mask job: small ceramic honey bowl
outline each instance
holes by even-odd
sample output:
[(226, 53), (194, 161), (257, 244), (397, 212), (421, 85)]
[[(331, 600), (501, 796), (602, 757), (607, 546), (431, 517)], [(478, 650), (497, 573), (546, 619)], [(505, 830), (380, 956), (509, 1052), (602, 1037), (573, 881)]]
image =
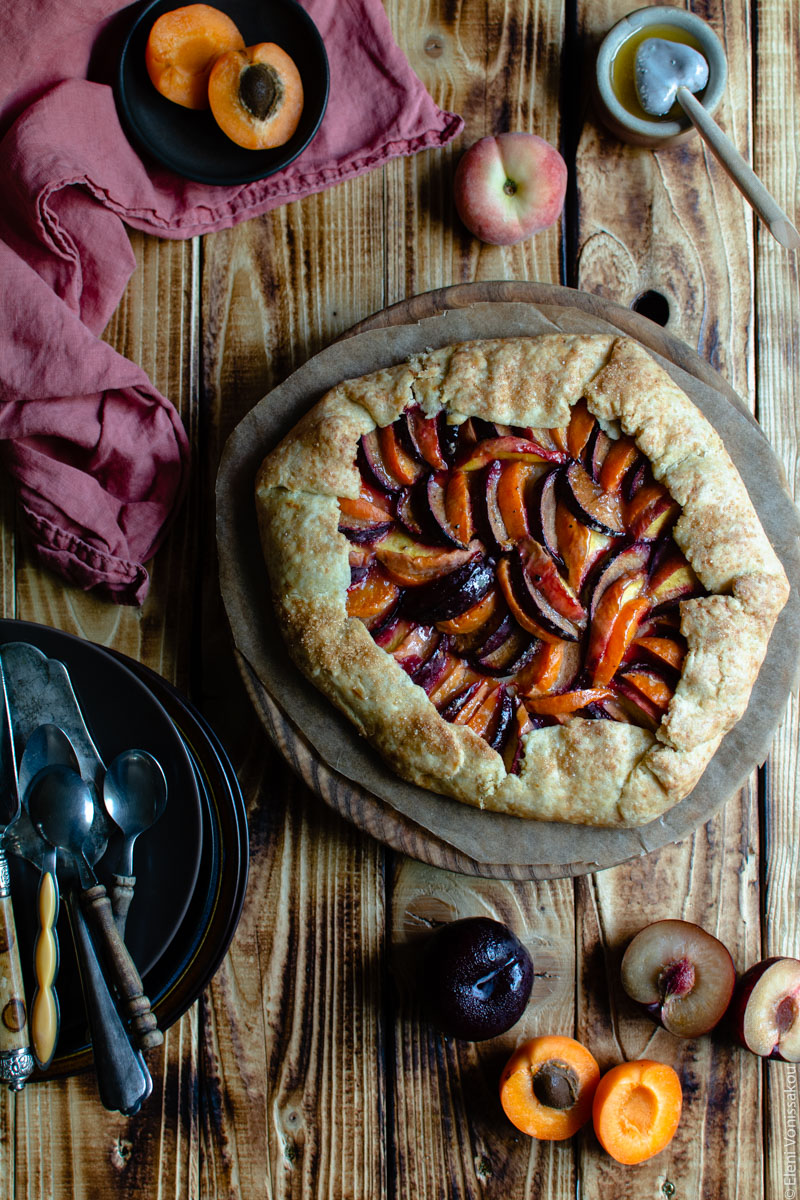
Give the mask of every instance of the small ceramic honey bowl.
[(648, 38), (658, 38), (691, 46), (705, 57), (709, 67), (708, 83), (698, 98), (709, 114), (713, 114), (721, 101), (727, 78), (727, 66), (722, 44), (713, 29), (701, 18), (686, 10), (667, 6), (653, 6), (634, 11), (614, 25), (602, 42), (598, 54), (595, 73), (595, 89), (601, 118), (606, 126), (620, 139), (636, 145), (655, 147), (668, 145), (685, 140), (696, 132), (692, 124), (678, 104), (663, 118), (649, 116), (639, 104), (635, 83), (635, 61), (637, 48)]

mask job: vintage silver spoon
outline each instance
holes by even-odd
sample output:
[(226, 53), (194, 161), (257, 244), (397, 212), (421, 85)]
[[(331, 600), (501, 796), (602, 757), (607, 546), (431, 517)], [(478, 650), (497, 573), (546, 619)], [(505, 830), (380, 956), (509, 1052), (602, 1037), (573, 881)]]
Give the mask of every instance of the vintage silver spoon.
[(41, 784), (30, 789), (28, 802), (31, 821), (45, 839), (66, 855), (73, 866), (68, 893), (68, 901), (77, 889), (83, 913), (95, 936), (108, 972), (118, 992), (126, 1017), (130, 1020), (134, 1039), (138, 1047), (143, 1050), (159, 1045), (163, 1040), (137, 970), (116, 926), (105, 886), (98, 883), (86, 851), (91, 841), (95, 815), (95, 795), (93, 787), (70, 767), (57, 763), (46, 770)]
[(119, 932), (123, 937), (128, 912), (133, 895), (136, 879), (133, 873), (133, 849), (136, 838), (155, 823), (163, 813), (167, 800), (167, 782), (161, 765), (149, 752), (137, 748), (121, 752), (110, 764), (104, 778), (102, 795), (106, 812), (124, 836), (117, 862), (117, 872), (112, 876), (111, 903)]
[(800, 235), (789, 217), (780, 207), (727, 136), (723, 132), (693, 93), (702, 90), (708, 80), (708, 65), (703, 55), (692, 47), (659, 38), (647, 38), (637, 47), (635, 59), (635, 86), (641, 106), (650, 116), (665, 116), (676, 100), (733, 181), (779, 243), (789, 249), (800, 249)]
[[(74, 887), (70, 886), (67, 892), (67, 907), (88, 1017), (100, 1095), (105, 1107), (129, 1115), (135, 1114), (152, 1090), (152, 1079), (140, 1053), (132, 1045), (101, 969)], [(78, 788), (75, 781), (83, 782), (78, 774), (65, 764), (53, 764), (42, 769), (30, 782), (26, 797), (32, 823), (41, 831), (43, 817), (52, 833), (62, 821), (53, 815), (54, 807), (63, 808), (65, 796), (74, 796), (79, 809), (78, 824), (85, 836), (91, 827), (92, 814), (88, 813), (89, 802), (93, 802), (88, 786)]]

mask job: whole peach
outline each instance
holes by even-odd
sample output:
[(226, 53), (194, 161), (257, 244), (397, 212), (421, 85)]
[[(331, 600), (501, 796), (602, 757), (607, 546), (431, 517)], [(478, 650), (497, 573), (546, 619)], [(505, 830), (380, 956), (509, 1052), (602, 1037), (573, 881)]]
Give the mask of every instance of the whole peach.
[(543, 230), (555, 222), (563, 209), (567, 179), (566, 163), (558, 151), (542, 138), (530, 133), (517, 132), (482, 138), (468, 149), (458, 164), (454, 179), (454, 198), (457, 211), (465, 226), (477, 237), (488, 244), (513, 245)]

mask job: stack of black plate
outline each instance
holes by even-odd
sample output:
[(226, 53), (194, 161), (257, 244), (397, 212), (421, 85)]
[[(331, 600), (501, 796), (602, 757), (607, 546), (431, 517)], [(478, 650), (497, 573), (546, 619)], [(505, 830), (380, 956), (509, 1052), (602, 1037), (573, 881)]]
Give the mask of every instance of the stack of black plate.
[[(0, 643), (25, 642), (66, 666), (88, 727), (102, 760), (108, 764), (120, 751), (134, 747), (149, 751), (160, 761), (168, 781), (168, 804), (159, 821), (136, 840), (134, 863), (136, 889), (128, 916), (126, 940), (163, 1031), (195, 1001), (218, 967), (228, 947), (241, 912), (247, 879), (248, 847), (246, 816), (242, 796), (232, 765), (211, 728), (191, 704), (158, 675), (133, 660), (57, 630), (26, 622), (0, 619)], [(46, 1076), (71, 1073), (91, 1063), (80, 986), (64, 907), (57, 926), (62, 958), (56, 986), (61, 1007), (61, 1031), (57, 1051)], [(35, 900), (39, 873), (28, 863), (9, 854), (13, 897), (27, 996), (33, 996), (33, 947), (36, 934)], [(110, 882), (114, 841), (95, 867), (101, 882)]]

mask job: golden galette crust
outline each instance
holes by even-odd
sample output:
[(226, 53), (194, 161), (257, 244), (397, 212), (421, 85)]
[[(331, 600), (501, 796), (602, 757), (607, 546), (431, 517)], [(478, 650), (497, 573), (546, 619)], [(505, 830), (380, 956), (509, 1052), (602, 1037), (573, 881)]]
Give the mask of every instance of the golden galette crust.
[[(338, 385), (313, 407), (262, 463), (256, 482), (256, 500), (262, 543), (281, 632), (298, 667), (355, 725), (404, 779), (472, 805), (525, 817), (602, 826), (639, 826), (659, 816), (691, 791), (723, 737), (743, 714), (777, 617), (788, 596), (788, 581), (718, 434), (668, 375), (635, 341), (609, 336), (551, 336), (466, 342), (416, 356), (404, 363)], [(443, 721), (425, 693), (373, 639), (361, 621), (347, 616), (346, 596), (350, 578), (347, 538), (338, 531), (338, 497), (357, 497), (361, 480), (354, 456), (361, 434), (391, 423), (410, 405), (419, 404), (429, 416), (445, 408), (452, 423), (473, 415), (508, 425), (547, 427), (567, 426), (572, 406), (583, 396), (594, 415), (634, 438), (660, 480), (684, 509), (673, 536), (711, 596), (681, 602), (681, 629), (689, 644), (682, 674), (667, 713), (655, 734), (630, 724), (580, 719), (527, 734), (521, 774), (507, 775), (501, 756), (469, 728)]]

